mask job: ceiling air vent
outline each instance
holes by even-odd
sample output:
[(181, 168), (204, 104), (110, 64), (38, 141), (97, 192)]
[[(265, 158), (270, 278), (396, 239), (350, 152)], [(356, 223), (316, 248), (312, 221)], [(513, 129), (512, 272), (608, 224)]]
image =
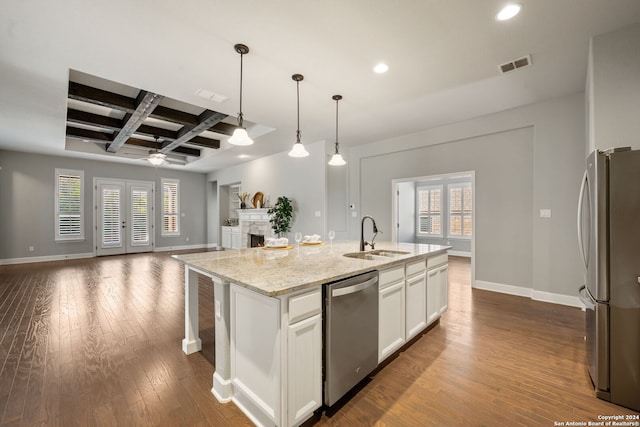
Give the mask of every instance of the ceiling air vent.
[(531, 59), (531, 54), (523, 57), (498, 65), (498, 67), (501, 73), (506, 73), (521, 68), (529, 66), (532, 64)]

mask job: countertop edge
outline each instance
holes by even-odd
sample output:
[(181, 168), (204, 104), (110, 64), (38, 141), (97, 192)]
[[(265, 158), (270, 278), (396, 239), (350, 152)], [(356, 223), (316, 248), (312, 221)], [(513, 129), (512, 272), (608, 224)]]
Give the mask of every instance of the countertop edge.
[[(280, 297), (284, 295), (327, 284), (353, 276), (373, 271), (380, 271), (398, 265), (417, 260), (421, 258), (427, 258), (439, 255), (447, 252), (452, 247), (446, 246), (439, 249), (426, 253), (422, 253), (406, 255), (399, 257), (391, 258), (387, 261), (368, 267), (356, 269), (352, 271), (334, 276), (330, 276), (324, 279), (304, 283), (273, 291), (268, 291), (227, 276), (214, 272), (207, 272), (206, 275), (218, 277), (225, 281), (242, 287), (256, 293), (269, 297)], [(177, 261), (181, 262), (196, 271), (204, 273), (204, 269), (199, 266), (185, 260), (181, 260), (174, 256)]]

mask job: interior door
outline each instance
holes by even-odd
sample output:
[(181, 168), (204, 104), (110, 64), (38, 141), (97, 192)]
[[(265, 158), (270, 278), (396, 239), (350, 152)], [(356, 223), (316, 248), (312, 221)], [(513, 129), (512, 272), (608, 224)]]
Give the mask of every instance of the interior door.
[(98, 256), (153, 251), (153, 183), (149, 182), (125, 181), (102, 179), (97, 179), (95, 187), (96, 195), (96, 252)]

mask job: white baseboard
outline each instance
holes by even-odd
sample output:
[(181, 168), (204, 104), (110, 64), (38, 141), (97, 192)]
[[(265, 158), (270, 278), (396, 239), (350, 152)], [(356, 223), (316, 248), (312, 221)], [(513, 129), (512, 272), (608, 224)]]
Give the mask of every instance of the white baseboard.
[(534, 300), (575, 307), (579, 308), (584, 309), (585, 307), (577, 296), (571, 296), (540, 291), (534, 291), (531, 297)]
[(76, 259), (80, 259), (91, 258), (95, 257), (95, 253), (91, 252), (89, 253), (81, 253), (73, 254), (55, 255), (43, 256), (0, 259), (0, 265), (20, 264), (31, 263), (57, 261)]
[(471, 252), (461, 251), (449, 250), (447, 251), (448, 255), (453, 256), (462, 257), (471, 258)]
[(582, 304), (577, 296), (571, 296), (547, 292), (533, 290), (533, 289), (484, 281), (476, 280), (474, 288), (486, 290), (513, 295), (527, 297), (537, 301), (547, 302), (562, 305), (580, 308), (584, 309), (584, 305)]
[(492, 282), (476, 280), (474, 288), (508, 294), (512, 295), (528, 297), (531, 298), (532, 296), (532, 289), (516, 286), (496, 283)]
[(204, 249), (210, 247), (212, 247), (206, 244), (197, 244), (193, 245), (183, 245), (179, 246), (159, 247), (155, 247), (153, 251), (156, 252), (163, 252), (181, 250), (202, 249)]

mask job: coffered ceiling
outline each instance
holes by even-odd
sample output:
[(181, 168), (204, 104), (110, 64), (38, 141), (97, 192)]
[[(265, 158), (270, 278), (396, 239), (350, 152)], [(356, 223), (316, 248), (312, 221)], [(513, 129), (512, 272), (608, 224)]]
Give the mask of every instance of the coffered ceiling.
[[(306, 77), (300, 85), (300, 122), (303, 143), (333, 140), (335, 132), (335, 93), (343, 96), (340, 106), (340, 143), (345, 147), (372, 142), (584, 90), (589, 38), (640, 21), (640, 2), (633, 0), (521, 0), (523, 11), (511, 21), (498, 22), (494, 18), (503, 0), (333, 0), (229, 1), (211, 0), (160, 0), (85, 2), (67, 0), (59, 2), (9, 0), (3, 2), (0, 29), (0, 148), (127, 162), (138, 161), (111, 154), (106, 147), (123, 143), (119, 150), (139, 157), (149, 151), (158, 127), (164, 129), (160, 149), (186, 161), (185, 170), (210, 171), (277, 152), (288, 151), (295, 140), (296, 118), (296, 87), (290, 76), (298, 72)], [(237, 43), (247, 44), (251, 50), (244, 58), (244, 117), (255, 144), (248, 147), (230, 146), (226, 141), (239, 109), (239, 56), (232, 47)], [(129, 108), (99, 105), (72, 95), (80, 86), (69, 85), (69, 81), (128, 97)], [(165, 109), (181, 110), (191, 116), (189, 124), (172, 122), (153, 115)], [(532, 65), (501, 75), (498, 65), (530, 55)], [(372, 67), (381, 60), (391, 67), (386, 74), (373, 74)], [(154, 107), (155, 113), (135, 110), (138, 102)], [(196, 95), (204, 91), (220, 95), (215, 101)], [(174, 151), (181, 147), (200, 151), (199, 156)], [(98, 118), (83, 113), (105, 116), (100, 123), (90, 123)], [(84, 131), (103, 132), (104, 138)]]

